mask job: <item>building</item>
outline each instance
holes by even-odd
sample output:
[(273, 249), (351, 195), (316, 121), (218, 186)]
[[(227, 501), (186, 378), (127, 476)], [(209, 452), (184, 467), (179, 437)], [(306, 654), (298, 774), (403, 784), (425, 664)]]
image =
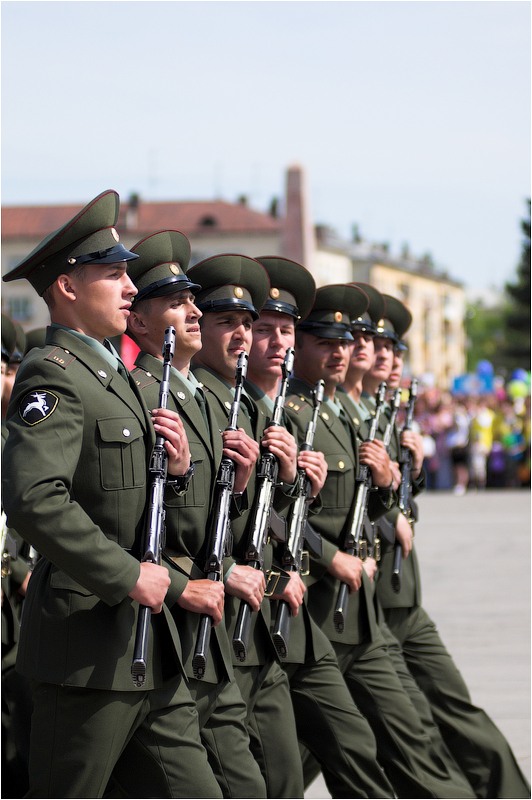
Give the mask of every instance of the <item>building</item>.
[[(218, 252), (240, 252), (250, 256), (283, 255), (305, 265), (314, 275), (317, 285), (355, 281), (371, 283), (381, 291), (398, 297), (411, 309), (414, 319), (408, 338), (411, 347), (407, 357), (406, 372), (442, 387), (450, 387), (453, 378), (465, 372), (465, 293), (462, 285), (435, 269), (428, 259), (417, 260), (404, 253), (399, 259), (391, 257), (386, 248), (362, 242), (357, 236), (353, 242), (340, 239), (330, 227), (314, 225), (311, 219), (304, 171), (299, 165), (287, 168), (282, 214), (274, 200), (269, 211), (263, 212), (250, 208), (244, 197), (235, 203), (219, 200), (207, 201), (145, 202), (135, 194), (122, 202), (117, 228), (122, 242), (127, 248), (156, 230), (176, 229), (185, 233), (192, 243), (192, 264)], [(84, 205), (49, 206), (11, 206), (2, 208), (2, 274), (8, 272), (50, 232), (59, 228)], [(2, 307), (4, 312), (20, 322), (25, 330), (45, 326), (49, 320), (47, 307), (26, 281), (2, 284)]]

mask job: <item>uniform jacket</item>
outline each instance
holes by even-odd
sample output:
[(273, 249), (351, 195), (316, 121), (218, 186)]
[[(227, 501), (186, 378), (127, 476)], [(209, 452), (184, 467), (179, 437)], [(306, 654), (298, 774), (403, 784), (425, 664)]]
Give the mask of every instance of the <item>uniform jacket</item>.
[[(134, 645), (138, 606), (127, 595), (137, 582), (147, 491), (147, 466), (155, 438), (149, 417), (133, 382), (125, 380), (91, 347), (64, 329), (48, 328), (45, 348), (31, 350), (19, 370), (8, 413), (8, 438), (4, 452), (3, 499), (9, 522), (42, 555), (31, 577), (26, 597), (17, 666), (29, 678), (59, 684), (118, 690), (134, 690), (130, 671)], [(145, 689), (153, 688), (180, 669), (180, 646), (177, 631), (168, 611), (152, 616), (152, 631)]]
[[(189, 678), (194, 677), (192, 662), (201, 615), (186, 611), (175, 602), (183, 591), (189, 579), (205, 578), (206, 542), (210, 527), (215, 478), (222, 455), (222, 443), (218, 428), (211, 409), (207, 407), (209, 427), (205, 422), (199, 406), (186, 384), (171, 374), (168, 407), (178, 412), (185, 427), (195, 471), (186, 494), (180, 495), (168, 491), (166, 497), (166, 531), (165, 562), (170, 569), (171, 583), (166, 602), (172, 610), (182, 641), (185, 670)], [(139, 353), (132, 374), (149, 408), (158, 407), (160, 385), (163, 375), (163, 362), (148, 353)], [(232, 672), (230, 648), (223, 621), (213, 629), (211, 640), (211, 657), (207, 659), (205, 675), (201, 680), (205, 683), (215, 683)]]
[[(344, 540), (350, 524), (356, 498), (355, 481), (358, 469), (358, 450), (356, 442), (356, 432), (353, 426), (348, 430), (338, 416), (322, 405), (319, 416), (314, 439), (314, 448), (324, 453), (328, 469), (326, 482), (321, 491), (322, 509), (312, 520), (312, 525), (322, 535), (323, 555), (321, 559), (311, 559), (311, 584), (308, 591), (309, 596), (308, 605), (311, 614), (321, 629), (331, 641), (350, 645), (358, 644), (373, 638), (376, 634), (377, 626), (373, 605), (371, 584), (364, 572), (361, 591), (350, 593), (346, 624), (343, 633), (338, 633), (334, 627), (333, 616), (340, 583), (326, 570), (336, 552), (343, 547)], [(313, 413), (312, 387), (300, 380), (294, 378), (290, 383), (291, 396), (287, 400), (286, 407), (287, 413), (296, 426), (300, 443), (304, 440), (307, 427)], [(369, 515), (374, 518), (384, 513), (388, 507), (383, 501), (379, 492), (371, 492)]]

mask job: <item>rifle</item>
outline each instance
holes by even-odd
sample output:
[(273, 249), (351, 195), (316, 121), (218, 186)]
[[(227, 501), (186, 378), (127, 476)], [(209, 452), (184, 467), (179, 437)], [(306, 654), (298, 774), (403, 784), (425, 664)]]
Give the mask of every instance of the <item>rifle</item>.
[[(397, 388), (394, 392), (391, 404), (391, 411), (390, 418), (387, 424), (383, 438), (383, 442), (388, 452), (395, 425), (397, 415), (401, 401), (401, 389)], [(377, 521), (377, 527), (378, 531), (387, 542), (392, 546), (395, 542), (395, 529), (393, 524), (384, 516)], [(381, 555), (380, 540), (377, 534), (374, 539), (374, 551), (371, 555), (379, 562)]]
[[(220, 463), (217, 475), (212, 520), (209, 543), (209, 551), (204, 570), (209, 580), (218, 581), (222, 580), (223, 559), (231, 550), (230, 509), (231, 498), (233, 491), (236, 469), (234, 461), (227, 457), (223, 457)], [(192, 664), (195, 679), (200, 679), (204, 677), (208, 654), (212, 624), (212, 617), (207, 614), (202, 614), (200, 620), (199, 627)], [(229, 412), (228, 424), (225, 430), (234, 431), (238, 429), (237, 422), (244, 383), (247, 371), (248, 355), (245, 351), (239, 354), (236, 370), (234, 399)]]
[[(256, 493), (249, 539), (245, 557), (246, 563), (256, 569), (263, 569), (264, 561), (264, 550), (268, 540), (272, 516), (272, 506), (279, 468), (278, 459), (271, 453), (266, 451), (262, 454), (258, 469), (257, 480), (259, 485)], [(251, 616), (252, 612), (250, 605), (243, 599), (240, 605), (232, 641), (235, 654), (240, 661), (245, 661), (249, 639)], [(273, 415), (268, 427), (281, 425), (288, 384), (293, 369), (294, 359), (294, 349), (288, 347), (282, 367), (282, 377), (274, 405)]]
[[(300, 572), (303, 555), (303, 543), (305, 539), (309, 545), (311, 540), (318, 536), (307, 523), (308, 510), (311, 500), (311, 484), (304, 469), (299, 468), (297, 476), (297, 489), (296, 498), (290, 509), (290, 517), (287, 540), (282, 554), (282, 566), (289, 571)], [(285, 600), (279, 600), (275, 624), (272, 633), (272, 638), (278, 655), (283, 658), (287, 656), (290, 631), (290, 606)], [(312, 417), (308, 424), (305, 439), (300, 448), (301, 451), (312, 450), (318, 415), (324, 394), (324, 380), (319, 380), (312, 393), (314, 406)]]
[[(164, 446), (165, 438), (157, 434), (151, 457), (149, 469), (150, 479), (149, 502), (144, 534), (142, 562), (160, 564), (162, 551), (164, 547), (165, 527), (164, 491), (167, 474), (168, 455)], [(147, 655), (151, 610), (149, 606), (140, 605), (139, 609), (131, 673), (135, 686), (142, 687), (146, 678)], [(170, 371), (175, 349), (175, 329), (171, 326), (166, 329), (162, 351), (163, 359), (163, 373), (159, 394), (159, 407), (166, 409), (170, 390)]]
[[(367, 511), (372, 484), (371, 469), (366, 465), (361, 463), (356, 480), (356, 500), (352, 520), (344, 542), (343, 551), (363, 559), (367, 556), (367, 543), (363, 538), (364, 523), (367, 516)], [(341, 583), (339, 590), (333, 619), (335, 627), (338, 633), (343, 633), (349, 596), (349, 589), (347, 583)], [(376, 404), (375, 413), (371, 423), (370, 430), (366, 441), (372, 442), (375, 438), (386, 391), (386, 385), (383, 381), (376, 392)]]
[[(413, 505), (410, 497), (412, 489), (411, 475), (412, 461), (412, 454), (409, 449), (401, 446), (399, 460), (401, 471), (401, 481), (398, 492), (398, 506), (400, 510), (406, 517), (411, 525), (414, 521)], [(391, 579), (392, 588), (397, 594), (400, 590), (401, 586), (402, 554), (401, 545), (396, 543), (394, 549), (394, 556), (393, 569)], [(409, 398), (406, 411), (406, 420), (402, 430), (404, 431), (411, 429), (413, 420), (415, 403), (417, 396), (417, 381), (414, 377), (411, 382), (409, 393)]]

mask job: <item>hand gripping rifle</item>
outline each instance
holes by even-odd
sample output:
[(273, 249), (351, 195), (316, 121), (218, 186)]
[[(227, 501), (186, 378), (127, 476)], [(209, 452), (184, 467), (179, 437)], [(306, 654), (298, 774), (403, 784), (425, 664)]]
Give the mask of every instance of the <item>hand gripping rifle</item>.
[[(319, 541), (317, 535), (307, 523), (308, 512), (311, 501), (311, 483), (304, 469), (299, 468), (297, 475), (297, 489), (296, 498), (290, 509), (290, 514), (287, 540), (283, 550), (282, 565), (287, 571), (300, 572), (303, 555), (303, 544), (306, 539), (308, 546), (312, 542), (312, 550), (320, 550), (313, 540)], [(290, 633), (290, 606), (285, 600), (279, 600), (278, 608), (274, 627), (272, 633), (272, 637), (276, 650), (280, 657), (286, 658)], [(308, 424), (305, 439), (300, 448), (301, 452), (312, 450), (318, 415), (324, 394), (324, 381), (320, 379), (315, 386), (313, 393), (313, 401), (314, 405), (312, 417)]]
[[(214, 581), (219, 581), (223, 580), (222, 569), (224, 556), (231, 552), (230, 505), (233, 491), (236, 469), (234, 461), (227, 457), (222, 457), (217, 474), (213, 512), (209, 543), (209, 551), (204, 570), (208, 579)], [(208, 654), (212, 624), (212, 618), (207, 614), (202, 614), (200, 620), (199, 627), (192, 664), (195, 679), (200, 679), (204, 677)], [(247, 352), (241, 352), (238, 358), (236, 370), (234, 399), (230, 408), (228, 424), (225, 430), (234, 431), (238, 429), (237, 423), (245, 377), (247, 372), (248, 356)]]
[[(258, 489), (256, 493), (250, 535), (245, 557), (246, 563), (256, 569), (263, 569), (264, 561), (264, 550), (267, 543), (272, 521), (272, 504), (277, 483), (279, 466), (278, 459), (271, 453), (267, 451), (262, 454), (257, 475)], [(250, 605), (243, 599), (240, 605), (232, 641), (234, 652), (238, 659), (243, 662), (246, 658), (249, 638), (252, 611)], [(294, 349), (288, 347), (282, 367), (282, 377), (274, 406), (273, 415), (268, 427), (281, 425), (286, 395), (294, 363)]]
[[(367, 465), (360, 464), (356, 482), (356, 498), (352, 521), (344, 542), (343, 551), (349, 554), (363, 559), (367, 554), (363, 539), (364, 522), (366, 518), (372, 482), (371, 471)], [(338, 634), (343, 632), (346, 618), (349, 595), (349, 586), (345, 583), (341, 583), (339, 590), (333, 620)], [(376, 406), (374, 416), (371, 422), (370, 430), (366, 441), (372, 442), (375, 438), (383, 405), (386, 389), (386, 385), (383, 381), (376, 392)]]
[[(163, 503), (165, 483), (166, 482), (168, 457), (164, 446), (165, 438), (157, 434), (149, 465), (150, 483), (149, 502), (144, 534), (142, 562), (160, 564), (165, 536), (165, 511)], [(131, 668), (131, 673), (134, 684), (139, 688), (143, 686), (146, 676), (147, 657), (151, 610), (149, 606), (140, 605), (139, 609), (133, 658)], [(170, 371), (175, 349), (175, 329), (171, 326), (166, 329), (162, 352), (163, 358), (163, 375), (160, 386), (159, 397), (159, 407), (166, 409), (170, 390)]]
[[(398, 505), (400, 510), (405, 516), (411, 525), (414, 521), (413, 506), (411, 498), (412, 486), (411, 476), (412, 462), (412, 454), (409, 449), (401, 446), (399, 460), (401, 471), (401, 481), (398, 492)], [(391, 580), (392, 589), (397, 593), (400, 591), (401, 585), (402, 555), (401, 545), (396, 543), (394, 549), (394, 559)], [(409, 393), (409, 398), (406, 411), (406, 419), (402, 431), (411, 429), (414, 415), (415, 402), (417, 397), (417, 381), (414, 377), (411, 382)]]
[[(397, 415), (401, 401), (401, 389), (398, 387), (394, 392), (391, 404), (391, 414), (384, 433), (383, 442), (389, 455), (389, 448), (395, 425)], [(395, 541), (395, 527), (384, 515), (376, 523), (377, 530), (390, 545), (394, 545)], [(373, 556), (378, 562), (381, 556), (380, 539), (376, 535), (374, 543), (374, 551)]]

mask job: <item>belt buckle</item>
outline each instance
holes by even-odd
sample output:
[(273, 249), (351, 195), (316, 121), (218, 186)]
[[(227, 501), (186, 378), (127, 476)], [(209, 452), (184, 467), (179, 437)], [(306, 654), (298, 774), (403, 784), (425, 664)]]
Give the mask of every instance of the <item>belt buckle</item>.
[(264, 597), (269, 597), (275, 594), (281, 575), (280, 571), (271, 569), (267, 574), (267, 578), (266, 589), (264, 593)]

